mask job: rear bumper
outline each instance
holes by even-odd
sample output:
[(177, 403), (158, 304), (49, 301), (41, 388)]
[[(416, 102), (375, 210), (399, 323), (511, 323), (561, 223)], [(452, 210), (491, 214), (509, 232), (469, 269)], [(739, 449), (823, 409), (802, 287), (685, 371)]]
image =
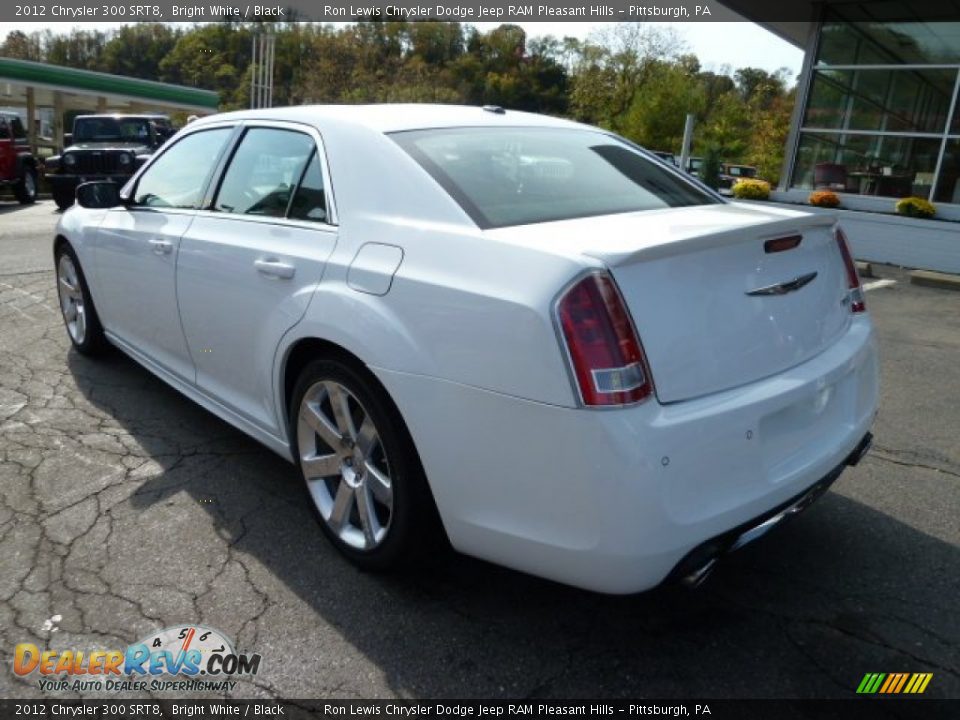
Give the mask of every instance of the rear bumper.
[(450, 540), (457, 550), (524, 571), (600, 592), (629, 593), (659, 585), (697, 547), (769, 517), (840, 469), (870, 430), (877, 408), (878, 376), (875, 340), (869, 317), (858, 316), (837, 342), (818, 356), (776, 376), (707, 397), (669, 405), (648, 402), (635, 407), (604, 411), (565, 408), (537, 403), (435, 379), (374, 369), (402, 412), (417, 445)]
[(855, 466), (869, 450), (872, 445), (873, 435), (868, 432), (845, 460), (825, 477), (794, 498), (754, 519), (702, 543), (687, 554), (674, 568), (667, 580), (674, 580), (695, 588), (706, 579), (717, 563), (726, 555), (742, 548), (765, 535), (771, 530), (803, 512), (822, 496), (839, 477), (847, 466)]

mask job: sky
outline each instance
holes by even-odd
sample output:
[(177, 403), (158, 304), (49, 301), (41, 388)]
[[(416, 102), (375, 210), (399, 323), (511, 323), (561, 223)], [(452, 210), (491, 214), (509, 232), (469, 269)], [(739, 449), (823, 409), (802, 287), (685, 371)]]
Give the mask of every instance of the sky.
[[(725, 65), (735, 69), (741, 67), (760, 67), (772, 72), (784, 66), (790, 70), (790, 77), (794, 78), (799, 74), (803, 56), (802, 51), (757, 25), (747, 22), (665, 22), (652, 24), (676, 28), (700, 60), (704, 70), (720, 71)], [(550, 34), (560, 37), (567, 35), (583, 38), (604, 23), (594, 22), (519, 22), (529, 37)], [(0, 33), (1, 38), (14, 29), (29, 32), (49, 28), (55, 32), (68, 32), (74, 28), (100, 29), (105, 30), (125, 23), (6, 23)], [(474, 23), (482, 31), (496, 27), (499, 23)]]

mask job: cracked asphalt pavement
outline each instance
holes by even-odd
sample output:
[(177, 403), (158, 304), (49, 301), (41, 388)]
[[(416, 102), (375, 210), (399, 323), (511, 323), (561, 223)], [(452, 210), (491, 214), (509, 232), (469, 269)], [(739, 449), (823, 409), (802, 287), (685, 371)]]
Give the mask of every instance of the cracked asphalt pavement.
[(35, 676), (25, 681), (11, 672), (14, 644), (28, 641), (53, 649), (119, 649), (161, 627), (202, 622), (234, 638), (239, 650), (262, 654), (260, 674), (237, 684), (232, 697), (330, 698), (665, 697), (851, 697), (865, 672), (933, 672), (926, 696), (960, 698), (960, 293), (912, 287), (897, 269), (884, 270), (899, 283), (867, 294), (880, 337), (884, 378), (875, 449), (803, 516), (726, 560), (704, 587), (694, 592), (669, 587), (636, 597), (607, 597), (574, 590), (461, 557), (414, 575), (382, 576), (360, 573), (337, 555), (318, 529), (292, 466), (166, 386), (118, 352), (96, 362), (72, 352), (56, 306), (50, 244), (57, 215), (50, 200), (28, 208), (0, 203), (0, 696), (41, 697)]

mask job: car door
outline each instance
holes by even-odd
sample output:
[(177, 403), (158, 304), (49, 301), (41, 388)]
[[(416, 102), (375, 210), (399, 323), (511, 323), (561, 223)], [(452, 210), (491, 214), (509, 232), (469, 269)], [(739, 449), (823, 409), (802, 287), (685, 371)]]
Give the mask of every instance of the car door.
[(316, 130), (289, 123), (259, 123), (246, 125), (207, 208), (198, 213), (182, 239), (177, 274), (177, 289), (183, 328), (197, 371), (197, 384), (210, 395), (262, 429), (276, 435), (281, 427), (273, 403), (272, 369), (275, 351), (283, 335), (303, 316), (337, 239), (322, 142)]
[(176, 295), (175, 272), (180, 242), (204, 196), (209, 181), (234, 129), (227, 126), (194, 132), (180, 139), (148, 166), (133, 186), (127, 203), (106, 212), (98, 232), (94, 250), (98, 312), (106, 330), (128, 348), (181, 379), (194, 382), (195, 372), (180, 322)]

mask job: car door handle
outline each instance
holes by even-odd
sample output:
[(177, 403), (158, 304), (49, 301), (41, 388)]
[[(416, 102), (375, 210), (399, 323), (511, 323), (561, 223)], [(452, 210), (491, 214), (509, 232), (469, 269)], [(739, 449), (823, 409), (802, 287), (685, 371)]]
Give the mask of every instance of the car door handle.
[(293, 277), (295, 273), (295, 266), (275, 260), (255, 260), (254, 265), (259, 273), (269, 276), (284, 279), (289, 279)]
[(168, 254), (172, 251), (173, 245), (170, 241), (159, 239), (150, 239), (149, 243), (154, 253), (159, 255)]

